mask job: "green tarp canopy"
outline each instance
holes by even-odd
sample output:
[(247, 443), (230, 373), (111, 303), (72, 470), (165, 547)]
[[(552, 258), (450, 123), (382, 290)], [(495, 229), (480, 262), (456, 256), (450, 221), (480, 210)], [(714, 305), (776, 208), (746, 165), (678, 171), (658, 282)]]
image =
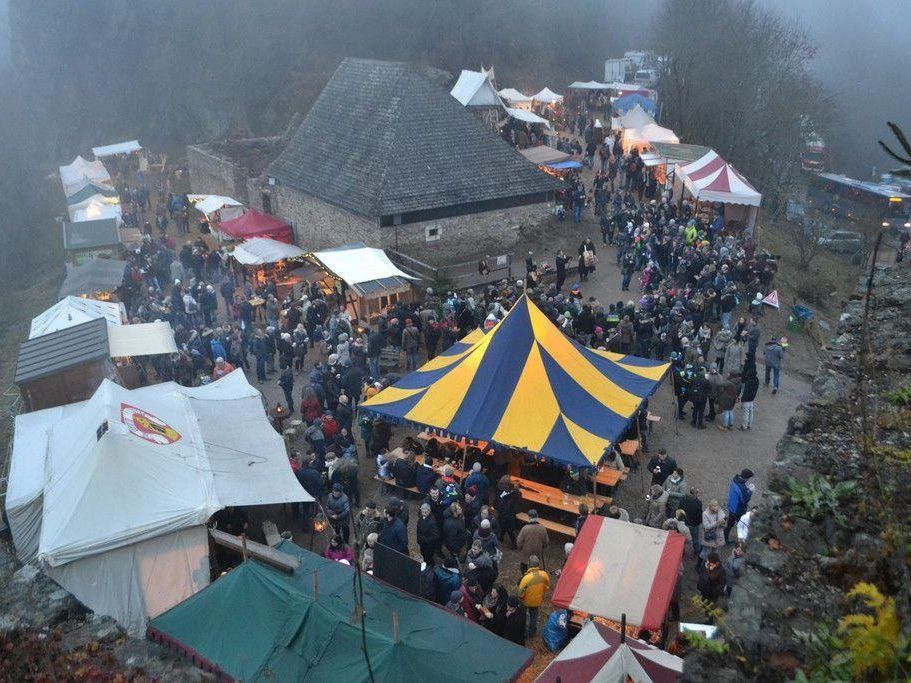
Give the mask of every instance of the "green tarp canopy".
[[(352, 568), (320, 557), (285, 540), (277, 549), (300, 558), (300, 566), (290, 575), (250, 559), (174, 608), (152, 620), (148, 630), (149, 638), (179, 651), (207, 670), (239, 680), (363, 682), (369, 680), (362, 644), (360, 622), (355, 617)], [(514, 679), (530, 661), (532, 653), (442, 608), (394, 588), (365, 574), (363, 580), (367, 648), (375, 682), (453, 681), (503, 681)], [(398, 616), (399, 643), (394, 640), (393, 612)], [(314, 573), (318, 573), (317, 595), (314, 600)]]

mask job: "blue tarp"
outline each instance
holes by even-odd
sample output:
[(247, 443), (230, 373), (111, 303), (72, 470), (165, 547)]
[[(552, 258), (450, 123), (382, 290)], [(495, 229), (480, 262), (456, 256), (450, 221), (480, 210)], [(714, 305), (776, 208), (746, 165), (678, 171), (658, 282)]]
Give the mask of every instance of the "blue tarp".
[(632, 109), (638, 104), (650, 115), (655, 116), (657, 112), (657, 105), (653, 100), (637, 93), (633, 93), (619, 98), (613, 102), (612, 106), (615, 112), (622, 114), (626, 113)]
[(557, 170), (581, 168), (582, 164), (580, 162), (572, 160), (566, 160), (568, 161), (563, 161), (549, 164), (545, 164), (550, 168), (557, 169)]

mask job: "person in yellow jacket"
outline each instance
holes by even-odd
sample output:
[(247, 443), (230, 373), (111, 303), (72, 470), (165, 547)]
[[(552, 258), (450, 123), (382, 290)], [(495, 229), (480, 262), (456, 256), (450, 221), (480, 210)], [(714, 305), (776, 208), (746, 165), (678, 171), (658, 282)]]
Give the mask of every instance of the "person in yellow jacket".
[(684, 231), (685, 242), (687, 246), (692, 246), (696, 240), (697, 234), (697, 229), (695, 223), (691, 221), (687, 226)]
[(540, 560), (535, 554), (528, 558), (528, 568), (518, 584), (518, 597), (526, 608), (528, 617), (527, 621), (528, 635), (529, 639), (535, 635), (537, 627), (538, 612), (550, 584), (550, 579), (548, 573), (540, 568)]

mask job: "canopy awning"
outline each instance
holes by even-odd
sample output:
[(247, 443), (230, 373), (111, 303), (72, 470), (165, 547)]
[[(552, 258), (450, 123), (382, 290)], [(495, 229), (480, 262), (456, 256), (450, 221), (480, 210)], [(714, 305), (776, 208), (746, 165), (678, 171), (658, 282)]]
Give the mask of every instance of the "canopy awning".
[(677, 166), (676, 173), (692, 196), (698, 200), (759, 207), (761, 203), (761, 194), (729, 163), (712, 150), (699, 159), (688, 164)]
[[(360, 621), (351, 618), (359, 613), (352, 589), (353, 568), (309, 552), (285, 540), (276, 549), (299, 559), (299, 565), (290, 575), (253, 560), (243, 563), (196, 595), (151, 621), (149, 637), (198, 662), (202, 660), (222, 674), (214, 677), (254, 681), (333, 681), (359, 683), (373, 678), (377, 681), (474, 681), (482, 683), (514, 680), (532, 658), (532, 653), (451, 612), (407, 594), (364, 573), (363, 578), (363, 634)], [(366, 667), (362, 642), (370, 654), (371, 672)]]
[(520, 153), (528, 160), (537, 165), (547, 165), (564, 161), (571, 159), (571, 155), (551, 147), (544, 145), (539, 145), (520, 150)]
[(589, 349), (564, 335), (524, 294), (504, 319), (471, 346), (456, 345), (362, 404), (360, 410), (400, 422), (405, 422), (461, 438), (488, 442), (536, 454), (554, 462), (575, 467), (593, 468), (600, 463), (606, 451), (625, 431), (644, 400), (655, 392), (668, 369), (668, 363)]
[(563, 161), (545, 164), (544, 165), (550, 168), (557, 170), (577, 169), (582, 167), (581, 162), (573, 160), (566, 160)]
[(99, 318), (104, 318), (109, 326), (121, 326), (126, 315), (123, 303), (103, 301), (73, 296), (67, 296), (31, 320), (29, 339), (31, 339), (74, 326)]
[(251, 208), (241, 215), (230, 220), (222, 220), (217, 226), (218, 232), (234, 239), (268, 238), (291, 245), (293, 242), (293, 236), (291, 226), (288, 222), (280, 219), (272, 215), (263, 213)]
[(217, 211), (226, 207), (242, 207), (242, 203), (229, 197), (217, 195), (188, 195), (188, 199), (193, 202), (196, 209), (207, 216)]
[(679, 139), (673, 130), (660, 126), (654, 122), (637, 128), (629, 128), (625, 127), (623, 133), (623, 146), (625, 153), (634, 148), (641, 150), (648, 148), (653, 142), (672, 143), (679, 143)]
[(142, 147), (137, 140), (132, 140), (119, 143), (96, 147), (92, 149), (94, 156), (98, 158), (120, 154), (126, 154), (140, 151)]
[(576, 81), (568, 86), (571, 89), (598, 90), (605, 90), (610, 88), (612, 84), (599, 82), (592, 80), (593, 81), (584, 82)]
[(341, 247), (337, 249), (313, 252), (312, 256), (318, 260), (332, 274), (350, 285), (396, 277), (408, 280), (416, 279), (400, 270), (389, 258), (382, 249), (363, 247)]
[(59, 292), (59, 299), (69, 295), (90, 297), (98, 293), (108, 293), (112, 292), (122, 285), (129, 262), (111, 259), (95, 258), (82, 264), (69, 269)]
[(662, 627), (676, 584), (685, 546), (685, 537), (677, 533), (591, 514), (584, 524), (566, 561), (552, 597), (554, 605), (620, 622), (624, 614), (629, 624), (656, 631)]
[(682, 677), (683, 659), (639, 640), (627, 638), (621, 643), (621, 633), (601, 623), (590, 620), (573, 639), (551, 662), (536, 679), (534, 683), (551, 683), (575, 681), (581, 683), (616, 683), (631, 680), (635, 683), (673, 683)]
[(671, 167), (677, 164), (685, 164), (700, 158), (710, 151), (710, 148), (700, 145), (676, 143), (651, 142), (651, 151), (641, 154), (644, 164), (648, 167), (664, 165)]
[(108, 335), (111, 358), (132, 357), (177, 353), (178, 349), (174, 337), (174, 332), (168, 321), (131, 324), (109, 328)]
[(235, 247), (231, 254), (239, 263), (246, 265), (262, 265), (288, 259), (301, 258), (305, 256), (306, 252), (295, 245), (290, 244), (269, 238), (253, 238)]
[(551, 127), (550, 122), (546, 119), (524, 109), (512, 108), (507, 107), (506, 110), (510, 117), (511, 117), (524, 122), (536, 124), (542, 124), (549, 128)]
[(556, 93), (546, 87), (531, 97), (535, 101), (545, 103), (553, 103), (563, 101), (563, 96)]
[(122, 207), (117, 197), (106, 197), (102, 195), (95, 195), (90, 199), (82, 204), (78, 204), (68, 207), (68, 212), (73, 223), (88, 221), (96, 221), (108, 219), (113, 219), (119, 224), (122, 218)]
[(498, 93), (502, 99), (512, 103), (522, 103), (531, 102), (532, 98), (513, 88), (503, 88)]

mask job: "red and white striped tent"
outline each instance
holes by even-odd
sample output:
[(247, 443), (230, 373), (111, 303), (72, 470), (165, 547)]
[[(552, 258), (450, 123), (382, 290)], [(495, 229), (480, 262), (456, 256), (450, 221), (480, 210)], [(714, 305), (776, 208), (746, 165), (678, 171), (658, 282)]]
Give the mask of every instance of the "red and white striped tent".
[(628, 623), (644, 629), (657, 630), (662, 627), (677, 580), (684, 550), (685, 538), (681, 534), (590, 514), (585, 523), (567, 560), (553, 594), (552, 601), (554, 605), (620, 622), (624, 613)]
[(554, 683), (558, 681), (578, 683), (615, 683), (631, 680), (635, 683), (673, 683), (681, 677), (683, 660), (665, 651), (638, 640), (627, 639), (622, 643), (620, 633), (607, 626), (594, 622), (588, 622), (562, 652), (538, 676), (535, 683)]
[(685, 165), (678, 164), (675, 171), (674, 186), (674, 195), (682, 198), (684, 189), (695, 201), (716, 202), (736, 207), (731, 210), (725, 208), (725, 220), (738, 220), (751, 230), (755, 227), (762, 196), (732, 165), (728, 163), (712, 149), (702, 157)]

